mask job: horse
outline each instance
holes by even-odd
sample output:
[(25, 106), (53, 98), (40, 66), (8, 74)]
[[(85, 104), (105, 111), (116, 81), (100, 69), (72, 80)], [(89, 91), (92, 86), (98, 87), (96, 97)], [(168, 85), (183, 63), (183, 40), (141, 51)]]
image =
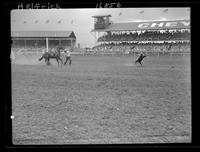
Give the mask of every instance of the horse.
[(52, 58), (56, 59), (56, 60), (58, 64), (59, 67), (59, 59), (63, 65), (63, 62), (61, 58), (60, 52), (61, 48), (62, 50), (63, 48), (58, 47), (55, 52), (49, 51), (51, 52), (45, 52), (42, 56), (42, 57), (37, 60), (42, 61), (40, 60), (45, 59), (46, 64), (49, 65), (50, 64), (50, 60), (51, 58), (54, 59)]
[(137, 60), (136, 59), (135, 64), (138, 63), (140, 63), (141, 67), (142, 65), (142, 60), (147, 56), (142, 54), (141, 54)]

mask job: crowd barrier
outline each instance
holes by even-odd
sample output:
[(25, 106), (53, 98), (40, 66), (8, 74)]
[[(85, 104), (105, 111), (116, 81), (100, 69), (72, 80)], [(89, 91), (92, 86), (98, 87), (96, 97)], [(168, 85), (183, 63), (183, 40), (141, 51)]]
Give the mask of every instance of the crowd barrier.
[[(140, 50), (142, 51), (127, 52), (129, 51), (77, 51), (71, 52), (71, 55), (78, 56), (136, 56), (140, 54), (140, 53), (144, 53), (150, 56), (161, 56), (165, 55), (172, 56), (180, 55), (184, 56), (192, 54), (188, 50), (186, 51), (165, 51), (167, 50), (161, 51), (146, 51)], [(31, 51), (26, 51), (25, 49), (21, 49), (23, 50), (13, 51), (15, 54), (16, 55), (26, 55), (24, 56), (33, 55), (42, 55), (44, 51), (33, 50)], [(62, 51), (61, 54), (64, 54)]]

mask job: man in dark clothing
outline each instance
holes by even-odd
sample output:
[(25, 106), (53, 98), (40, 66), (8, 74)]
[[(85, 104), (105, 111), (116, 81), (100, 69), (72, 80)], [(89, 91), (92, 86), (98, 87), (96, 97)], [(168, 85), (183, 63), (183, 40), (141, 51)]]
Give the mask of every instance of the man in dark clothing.
[(146, 54), (145, 56), (142, 52), (139, 57), (135, 62), (135, 64), (137, 63), (141, 63), (140, 64), (142, 67), (142, 62), (141, 64), (142, 60), (146, 57)]

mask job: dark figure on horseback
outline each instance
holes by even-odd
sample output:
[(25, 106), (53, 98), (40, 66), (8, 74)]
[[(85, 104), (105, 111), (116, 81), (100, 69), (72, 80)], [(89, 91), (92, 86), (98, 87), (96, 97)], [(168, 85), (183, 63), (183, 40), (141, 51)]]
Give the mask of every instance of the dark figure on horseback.
[(64, 48), (60, 47), (59, 47), (55, 50), (57, 51), (52, 52), (54, 51), (46, 52), (44, 53), (40, 59), (39, 57), (39, 61), (40, 61), (44, 58), (47, 65), (51, 64), (50, 63), (50, 59), (53, 58), (51, 59), (56, 59), (56, 60), (59, 66), (59, 62), (60, 60), (63, 65), (63, 62), (61, 58), (60, 51), (60, 50)]
[(68, 50), (66, 50), (64, 51), (65, 55), (65, 60), (64, 64), (65, 66), (68, 60), (69, 60), (69, 65), (71, 65), (72, 59), (71, 61), (70, 51)]
[(135, 62), (135, 64), (138, 63), (140, 63), (141, 67), (142, 65), (142, 61), (146, 56), (146, 54), (145, 56), (142, 52), (139, 57)]

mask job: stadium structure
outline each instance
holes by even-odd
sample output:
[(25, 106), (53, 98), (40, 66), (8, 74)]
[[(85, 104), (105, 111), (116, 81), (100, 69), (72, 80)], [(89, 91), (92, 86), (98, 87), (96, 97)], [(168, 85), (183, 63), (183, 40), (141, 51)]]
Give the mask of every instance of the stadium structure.
[[(44, 21), (38, 21), (30, 20), (27, 22), (21, 23), (21, 29), (23, 30), (14, 29), (16, 28), (11, 28), (12, 49), (16, 49), (20, 48), (22, 51), (22, 48), (28, 51), (48, 51), (58, 46), (60, 46), (66, 48), (66, 47), (70, 48), (74, 48), (76, 44), (76, 38), (75, 33), (71, 30), (64, 28), (63, 27), (61, 31), (59, 26), (65, 27), (64, 23), (62, 23), (60, 19), (59, 21), (54, 20), (55, 23), (48, 23), (51, 21), (47, 20), (46, 23), (44, 19)], [(39, 27), (43, 27), (42, 29)]]
[(94, 33), (96, 40), (96, 44), (93, 49), (101, 50), (102, 48), (105, 50), (110, 50), (115, 51), (119, 50), (124, 51), (147, 51), (169, 51), (173, 50), (178, 51), (190, 51), (190, 20), (185, 20), (155, 21), (137, 22), (117, 23), (113, 23), (110, 19), (111, 15), (100, 15), (98, 16), (92, 16), (94, 19), (94, 29), (90, 32)]

